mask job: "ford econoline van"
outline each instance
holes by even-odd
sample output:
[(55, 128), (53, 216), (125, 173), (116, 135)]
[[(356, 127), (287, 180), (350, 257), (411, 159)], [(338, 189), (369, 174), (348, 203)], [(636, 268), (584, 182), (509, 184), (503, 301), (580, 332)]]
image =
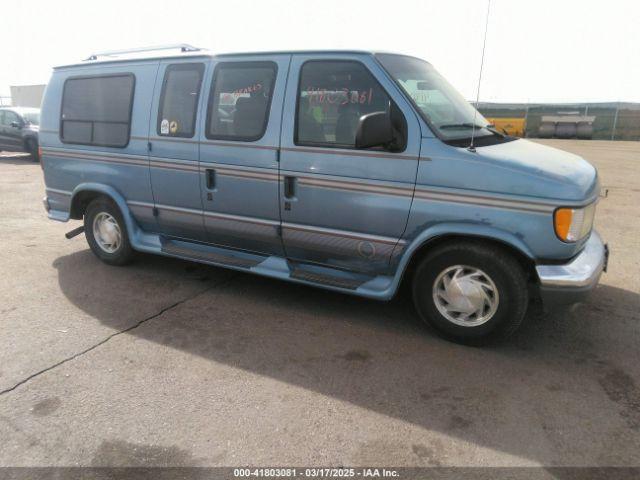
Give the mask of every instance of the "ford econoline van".
[(145, 49), (97, 54), (80, 63), (55, 68), (44, 97), (40, 133), (46, 190), (44, 205), (51, 220), (84, 220), (84, 225), (67, 236), (83, 231), (94, 254), (109, 265), (128, 264), (136, 251), (181, 258), (380, 300), (392, 299), (403, 281), (409, 282), (418, 314), (445, 337), (469, 344), (508, 336), (520, 326), (531, 298), (538, 297), (545, 303), (572, 302), (593, 288), (607, 264), (608, 249), (592, 226), (600, 188), (596, 169), (578, 156), (499, 133), (424, 60), (404, 55), (357, 51), (305, 51), (214, 55), (182, 44), (177, 52)]

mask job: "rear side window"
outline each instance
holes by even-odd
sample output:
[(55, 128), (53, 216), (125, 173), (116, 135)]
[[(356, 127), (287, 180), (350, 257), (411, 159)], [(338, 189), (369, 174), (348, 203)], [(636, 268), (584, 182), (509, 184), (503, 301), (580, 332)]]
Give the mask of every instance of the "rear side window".
[(157, 124), (157, 133), (162, 136), (184, 137), (189, 138), (194, 137), (197, 108), (205, 64), (199, 63), (169, 65), (166, 69), (161, 93)]
[(210, 139), (225, 139), (247, 141), (254, 141), (259, 139), (263, 136), (266, 129), (277, 68), (274, 62), (231, 62), (220, 64), (216, 67), (209, 100), (206, 137)]
[(135, 79), (132, 74), (117, 75), (75, 78), (70, 78), (65, 81), (63, 95), (60, 131), (61, 140), (66, 143), (115, 147), (125, 147), (129, 141), (131, 118)]
[(318, 61), (314, 60), (304, 63), (301, 69), (298, 93), (298, 98), (295, 142), (299, 145), (316, 145), (354, 148), (359, 119), (363, 115), (374, 112), (388, 111), (390, 107), (390, 98), (363, 64), (352, 61)]

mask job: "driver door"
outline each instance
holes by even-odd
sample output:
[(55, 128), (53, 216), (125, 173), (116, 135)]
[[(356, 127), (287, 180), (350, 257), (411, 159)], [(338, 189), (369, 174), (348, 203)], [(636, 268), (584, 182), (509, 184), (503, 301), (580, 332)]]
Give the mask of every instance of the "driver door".
[[(280, 165), (280, 194), (283, 244), (287, 257), (294, 261), (309, 262), (371, 274), (387, 274), (393, 251), (405, 230), (414, 189), (420, 146), (419, 124), (410, 107), (392, 82), (387, 79), (371, 56), (342, 54), (328, 56), (299, 54), (293, 57), (288, 80), (282, 131)], [(401, 152), (392, 152), (377, 148), (359, 150), (355, 148), (355, 136), (359, 118), (365, 114), (388, 109), (392, 104), (397, 107), (406, 120), (406, 148)]]
[[(5, 148), (14, 151), (22, 151), (21, 130), (22, 121), (16, 113), (8, 110), (4, 111), (0, 112), (0, 123), (1, 127), (0, 136), (0, 144)], [(11, 125), (17, 123), (18, 126)]]

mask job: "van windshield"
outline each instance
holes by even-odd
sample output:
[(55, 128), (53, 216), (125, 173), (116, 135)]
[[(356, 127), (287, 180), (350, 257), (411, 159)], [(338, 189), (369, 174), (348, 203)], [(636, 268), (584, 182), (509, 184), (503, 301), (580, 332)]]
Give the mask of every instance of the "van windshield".
[(493, 132), (486, 128), (489, 122), (465, 99), (427, 62), (413, 57), (391, 54), (377, 54), (376, 57), (387, 71), (412, 100), (427, 123), (436, 130), (439, 137), (444, 140), (457, 140), (470, 138), (475, 127), (475, 138), (494, 136)]

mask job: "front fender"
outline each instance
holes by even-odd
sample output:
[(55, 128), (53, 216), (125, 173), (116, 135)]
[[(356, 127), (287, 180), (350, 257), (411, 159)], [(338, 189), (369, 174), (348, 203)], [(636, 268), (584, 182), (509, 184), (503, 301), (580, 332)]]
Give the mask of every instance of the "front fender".
[(33, 132), (28, 132), (30, 133), (25, 133), (22, 137), (23, 144), (24, 143), (28, 142), (26, 141), (32, 139), (36, 141), (37, 142), (38, 141), (38, 137), (37, 133)]
[(431, 241), (447, 236), (456, 236), (483, 239), (500, 242), (518, 251), (531, 260), (535, 260), (535, 256), (528, 246), (517, 236), (509, 232), (491, 226), (485, 225), (466, 223), (442, 223), (430, 227), (424, 230), (411, 241), (403, 250), (395, 273), (391, 291), (389, 293), (388, 298), (392, 297), (396, 292), (411, 260), (416, 252)]

